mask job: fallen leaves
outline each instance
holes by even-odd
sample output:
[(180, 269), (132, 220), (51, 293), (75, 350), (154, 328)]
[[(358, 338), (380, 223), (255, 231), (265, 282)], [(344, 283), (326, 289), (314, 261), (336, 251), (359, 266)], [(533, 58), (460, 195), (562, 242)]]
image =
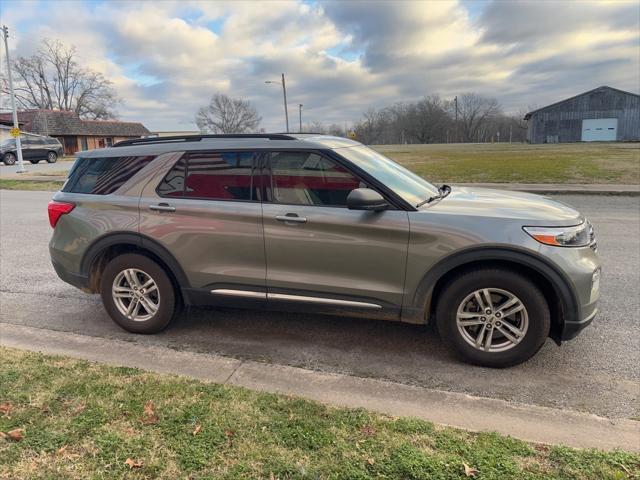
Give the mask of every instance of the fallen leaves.
[(233, 438), (235, 434), (232, 430), (226, 429), (224, 432), (226, 437), (227, 437), (228, 446), (231, 447), (233, 443)]
[(24, 437), (24, 429), (20, 428), (19, 428), (11, 430), (5, 433), (4, 432), (0, 432), (0, 438), (1, 438), (17, 442), (22, 441)]
[(74, 416), (79, 414), (86, 409), (86, 404), (84, 403), (80, 403), (82, 404), (77, 405), (72, 412), (72, 416), (73, 414)]
[(144, 407), (142, 423), (147, 425), (154, 424), (158, 422), (159, 418), (155, 412), (153, 402), (150, 400), (145, 403)]
[(13, 407), (10, 402), (0, 403), (0, 413), (8, 418), (10, 418), (10, 413), (13, 408)]
[(375, 435), (376, 433), (376, 429), (368, 425), (364, 425), (360, 430), (362, 435), (366, 437), (371, 437)]
[(367, 463), (370, 465), (374, 465), (375, 463), (375, 459), (373, 458), (367, 458)]
[(137, 461), (131, 458), (127, 458), (125, 462), (124, 462), (130, 469), (141, 468), (143, 465), (143, 460)]
[(478, 472), (478, 470), (474, 468), (471, 467), (465, 463), (463, 463), (464, 469), (464, 473), (466, 477), (475, 477)]
[(200, 424), (196, 424), (196, 425), (193, 431), (192, 432), (193, 437), (199, 433), (201, 429), (201, 425)]

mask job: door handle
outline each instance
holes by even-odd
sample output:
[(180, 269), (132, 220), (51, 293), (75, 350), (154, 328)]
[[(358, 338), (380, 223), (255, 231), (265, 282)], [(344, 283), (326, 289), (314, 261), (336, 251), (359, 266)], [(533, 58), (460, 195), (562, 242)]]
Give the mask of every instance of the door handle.
[(279, 215), (275, 217), (277, 221), (292, 223), (306, 223), (307, 219), (303, 217), (299, 217), (298, 215), (294, 214), (287, 214), (285, 215)]
[(151, 210), (165, 212), (175, 212), (176, 208), (166, 203), (159, 203), (161, 204), (154, 205), (150, 205), (149, 208)]

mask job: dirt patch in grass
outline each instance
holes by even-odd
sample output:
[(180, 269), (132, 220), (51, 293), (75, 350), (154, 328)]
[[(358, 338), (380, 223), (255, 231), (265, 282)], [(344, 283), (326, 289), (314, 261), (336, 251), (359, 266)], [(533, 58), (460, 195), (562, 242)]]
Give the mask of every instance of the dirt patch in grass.
[(475, 434), (409, 418), (394, 418), (362, 410), (333, 408), (294, 397), (263, 393), (129, 368), (109, 367), (82, 361), (0, 348), (0, 432), (22, 429), (22, 441), (0, 438), (0, 478), (23, 479), (148, 478), (159, 479), (192, 478), (236, 479), (241, 478), (310, 478), (465, 479), (465, 464), (477, 471), (475, 478), (526, 479), (558, 478), (599, 479), (635, 478), (640, 474), (640, 455), (617, 451), (578, 450), (562, 447), (540, 447), (493, 433)]

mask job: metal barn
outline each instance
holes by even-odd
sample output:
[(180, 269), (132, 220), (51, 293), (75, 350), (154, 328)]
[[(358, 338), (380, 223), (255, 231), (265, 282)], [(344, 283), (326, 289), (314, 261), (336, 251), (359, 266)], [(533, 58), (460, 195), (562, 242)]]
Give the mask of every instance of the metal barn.
[(640, 141), (640, 95), (605, 86), (603, 86), (570, 98), (533, 111), (526, 114), (524, 118), (528, 123), (527, 140), (531, 143), (537, 144), (544, 143), (561, 143), (599, 141)]

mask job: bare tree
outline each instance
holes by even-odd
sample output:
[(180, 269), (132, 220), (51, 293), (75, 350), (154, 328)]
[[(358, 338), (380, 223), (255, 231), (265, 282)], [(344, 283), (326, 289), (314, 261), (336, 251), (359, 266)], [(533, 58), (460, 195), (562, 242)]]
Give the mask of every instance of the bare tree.
[(206, 133), (249, 133), (257, 130), (262, 119), (253, 105), (248, 101), (240, 99), (235, 99), (223, 94), (215, 94), (211, 99), (208, 105), (200, 108), (196, 114), (195, 120), (197, 125), (201, 132)]
[[(68, 47), (58, 40), (49, 40), (45, 39), (37, 52), (30, 57), (19, 56), (12, 63), (12, 68), (15, 73), (15, 82), (14, 89), (18, 103), (21, 108), (38, 108), (68, 111), (73, 111), (83, 118), (92, 119), (107, 119), (116, 117), (114, 109), (119, 100), (110, 82), (101, 74), (90, 69), (81, 67), (78, 62), (76, 48), (72, 46)], [(3, 81), (2, 91), (6, 94), (6, 85)]]
[(446, 130), (450, 120), (445, 105), (437, 95), (425, 97), (416, 103), (411, 105), (408, 113), (410, 121), (408, 123), (408, 133), (419, 143), (432, 143), (440, 141), (446, 137)]
[(479, 141), (478, 134), (483, 134), (487, 122), (493, 117), (501, 113), (501, 109), (496, 99), (485, 97), (472, 93), (466, 93), (458, 97), (459, 124), (464, 141), (469, 142)]

